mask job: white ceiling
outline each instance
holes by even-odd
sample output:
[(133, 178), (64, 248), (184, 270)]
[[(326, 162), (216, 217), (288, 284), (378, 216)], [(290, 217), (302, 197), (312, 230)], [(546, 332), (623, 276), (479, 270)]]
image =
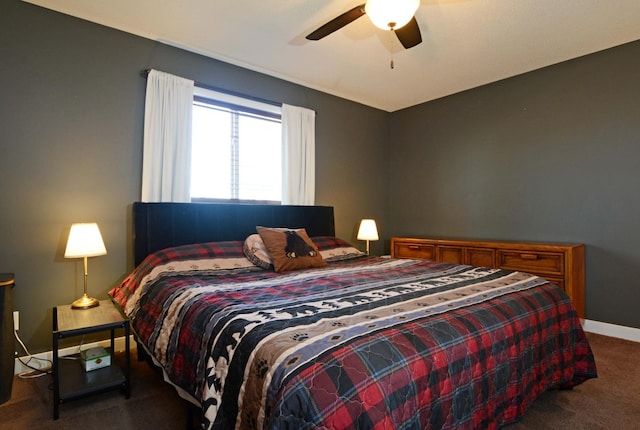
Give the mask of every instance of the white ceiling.
[[(22, 0), (47, 8), (205, 55), (387, 111), (393, 111), (632, 41), (640, 40), (640, 0), (422, 0), (416, 16), (424, 42), (405, 51), (392, 33), (376, 29), (366, 15), (320, 41), (308, 41), (304, 37), (321, 25), (365, 0)], [(392, 57), (395, 67), (390, 68)]]

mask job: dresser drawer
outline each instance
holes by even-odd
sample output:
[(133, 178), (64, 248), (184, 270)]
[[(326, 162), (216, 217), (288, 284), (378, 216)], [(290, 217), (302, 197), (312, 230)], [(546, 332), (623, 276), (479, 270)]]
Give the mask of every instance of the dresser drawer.
[(551, 276), (541, 275), (540, 276), (559, 287), (564, 291), (567, 292), (565, 285), (564, 279), (562, 278), (555, 277)]
[(406, 258), (430, 260), (436, 261), (436, 247), (435, 245), (410, 242), (403, 242), (397, 241), (393, 243), (392, 257), (397, 258)]
[(543, 275), (548, 274), (561, 276), (564, 275), (564, 257), (562, 253), (528, 251), (506, 250), (498, 250), (497, 261), (498, 268), (528, 272)]

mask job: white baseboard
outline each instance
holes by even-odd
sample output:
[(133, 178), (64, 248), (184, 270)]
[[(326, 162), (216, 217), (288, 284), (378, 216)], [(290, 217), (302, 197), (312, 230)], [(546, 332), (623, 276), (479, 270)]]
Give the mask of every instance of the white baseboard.
[(639, 342), (640, 342), (640, 329), (623, 326), (591, 320), (583, 320), (583, 329), (587, 332), (613, 337)]
[[(639, 342), (640, 342), (640, 329), (623, 326), (591, 320), (583, 320), (583, 329), (587, 332)], [(81, 346), (73, 346), (59, 350), (59, 355), (62, 356), (79, 353)], [(23, 365), (17, 357), (15, 363), (15, 375), (32, 370)], [(99, 346), (104, 347), (110, 346), (110, 342), (108, 339), (103, 341), (82, 345), (83, 349)], [(32, 357), (44, 360), (52, 360), (52, 351), (48, 351), (32, 355)], [(124, 337), (115, 338), (115, 347), (116, 351), (124, 351), (125, 347)], [(130, 342), (131, 350), (135, 352), (135, 343), (132, 336)]]
[[(44, 369), (49, 366), (49, 364), (53, 358), (52, 351), (46, 351), (41, 353), (30, 355), (33, 359), (29, 364), (34, 367), (40, 369)], [(29, 358), (29, 355), (15, 359), (14, 374), (18, 375), (19, 374), (32, 371), (32, 369), (23, 365), (21, 359), (26, 362)], [(59, 349), (59, 357), (74, 354), (80, 353), (80, 345)], [(83, 350), (99, 346), (102, 347), (110, 347), (110, 338), (102, 341), (84, 344), (82, 346)], [(116, 352), (123, 351), (125, 350), (125, 336), (115, 338), (114, 348)], [(130, 350), (135, 352), (135, 343), (132, 335), (130, 338)]]

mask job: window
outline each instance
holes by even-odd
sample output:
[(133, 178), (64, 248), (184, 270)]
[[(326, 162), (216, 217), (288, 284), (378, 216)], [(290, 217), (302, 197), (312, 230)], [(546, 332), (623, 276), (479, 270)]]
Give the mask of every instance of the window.
[(253, 200), (275, 202), (280, 202), (282, 198), (281, 135), (281, 107), (196, 87), (194, 91), (192, 137), (191, 196), (192, 201), (222, 200)]

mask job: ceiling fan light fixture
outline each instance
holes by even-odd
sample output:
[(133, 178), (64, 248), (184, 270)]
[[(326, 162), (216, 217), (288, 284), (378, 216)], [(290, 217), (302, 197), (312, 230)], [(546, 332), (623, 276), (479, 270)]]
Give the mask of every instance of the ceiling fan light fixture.
[(385, 30), (396, 30), (406, 25), (415, 14), (420, 4), (420, 0), (366, 0), (365, 9), (367, 15), (376, 27)]

